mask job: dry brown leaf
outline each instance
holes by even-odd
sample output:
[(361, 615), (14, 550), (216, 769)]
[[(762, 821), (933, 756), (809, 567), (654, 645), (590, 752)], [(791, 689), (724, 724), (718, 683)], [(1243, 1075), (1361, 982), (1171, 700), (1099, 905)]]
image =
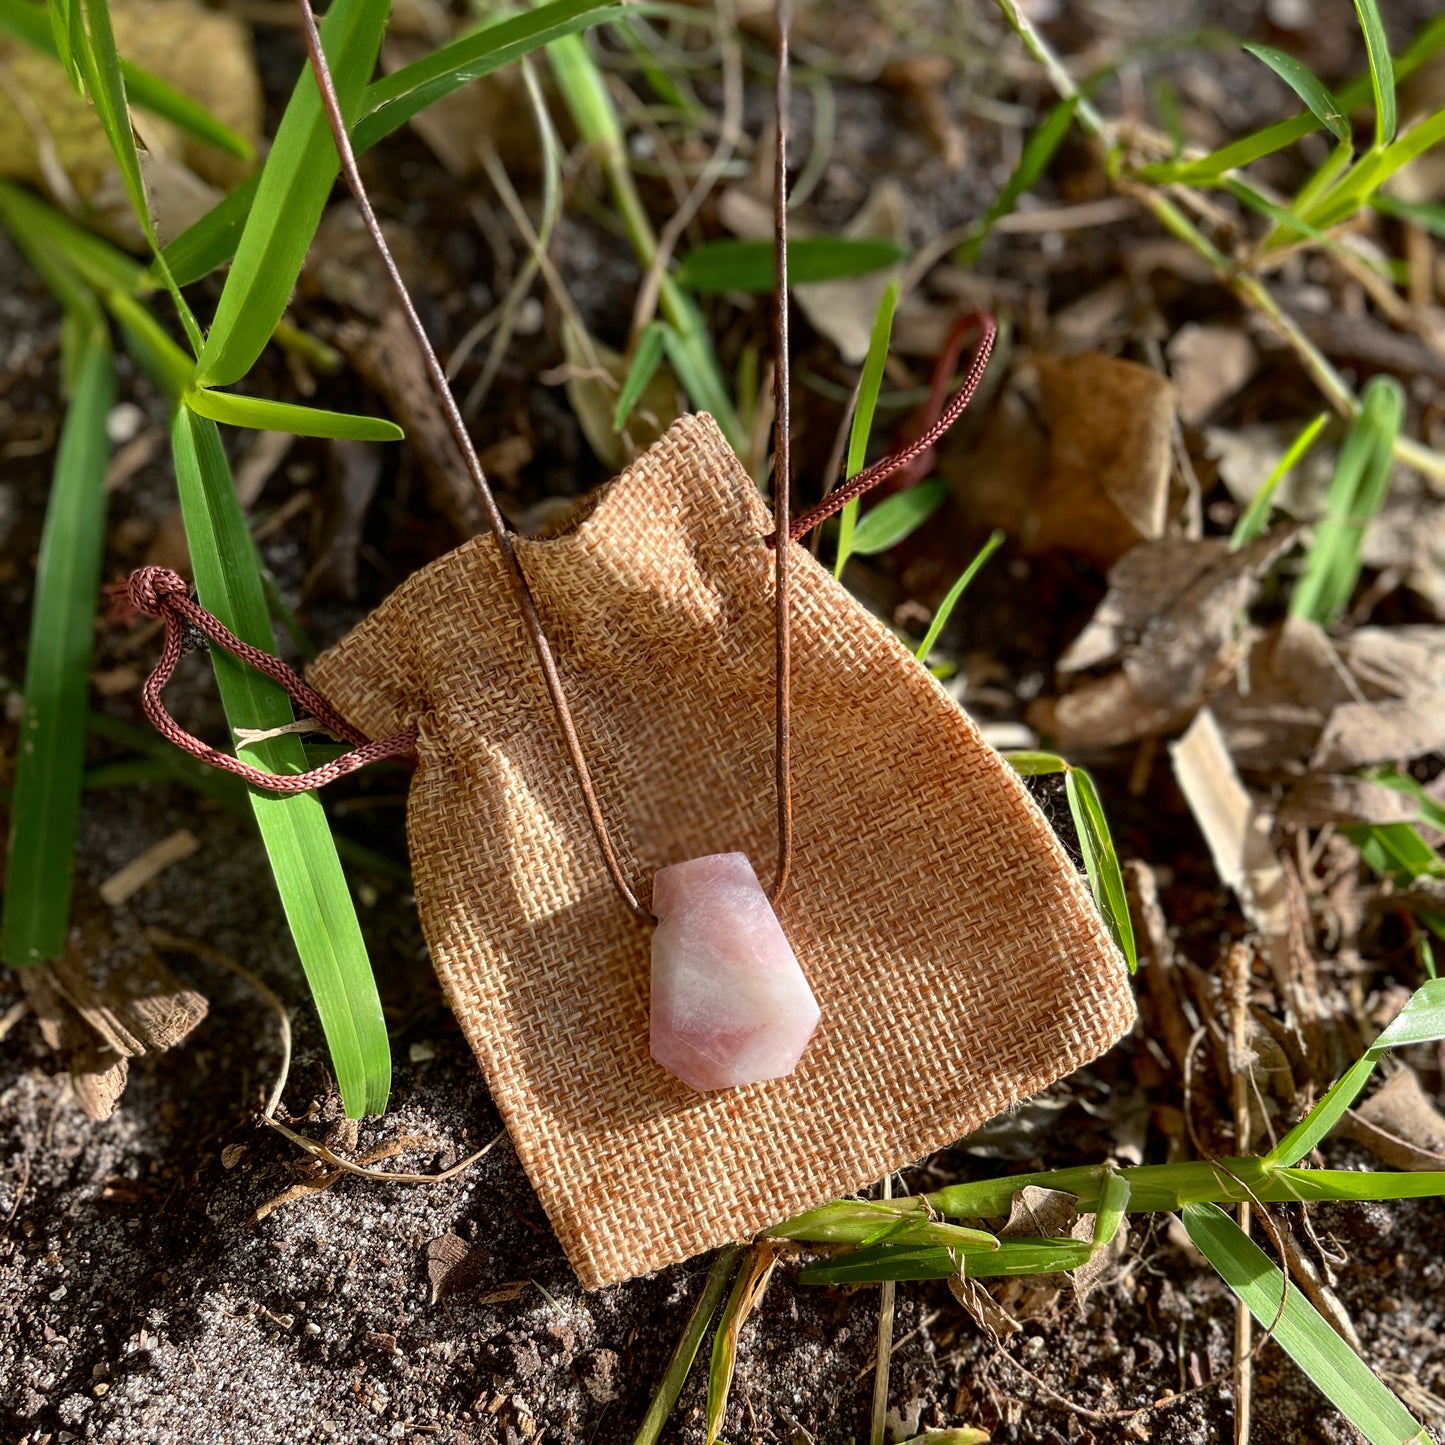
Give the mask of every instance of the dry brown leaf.
[(1407, 760), (1445, 749), (1445, 692), (1438, 692), (1418, 699), (1347, 704), (1333, 710), (1311, 760), (1311, 768), (1327, 771), (1345, 771), (1373, 764)]
[(474, 1284), (480, 1271), (486, 1262), (487, 1252), (470, 1244), (455, 1234), (448, 1232), (428, 1242), (426, 1249), (427, 1272), (429, 1285), (429, 1304), (434, 1305), (447, 1295), (457, 1292)]
[(1064, 747), (1108, 746), (1162, 733), (1181, 723), (1233, 675), (1243, 646), (1237, 635), (1242, 615), (1257, 593), (1260, 578), (1293, 542), (1293, 529), (1274, 532), (1235, 553), (1220, 539), (1166, 539), (1136, 546), (1110, 570), (1108, 591), (1087, 626), (1059, 661), (1060, 672), (1068, 673), (1119, 662), (1116, 672), (1087, 682), (1061, 697), (1044, 700), (1029, 711), (1029, 722)]
[(1109, 567), (1139, 542), (1162, 538), (1167, 518), (1175, 400), (1170, 384), (1151, 369), (1096, 352), (1077, 356), (1040, 356), (1035, 358), (1050, 437), (1049, 473), (1035, 512), (1026, 525), (1021, 540), (1030, 551), (1061, 550), (1089, 557)]
[(1416, 821), (1419, 813), (1418, 804), (1396, 789), (1360, 777), (1314, 774), (1306, 777), (1289, 789), (1281, 803), (1278, 814), (1280, 822), (1293, 826), (1315, 828), (1330, 824), (1345, 826), (1367, 824), (1375, 826)]
[(1389, 1077), (1383, 1086), (1343, 1119), (1335, 1132), (1363, 1144), (1392, 1168), (1407, 1170), (1445, 1170), (1445, 1117), (1425, 1090), (1415, 1070), (1405, 1066)]
[(1186, 425), (1197, 426), (1213, 412), (1218, 405), (1241, 389), (1254, 373), (1258, 360), (1254, 347), (1245, 332), (1239, 327), (1188, 323), (1175, 333), (1167, 347), (1172, 379), (1177, 393), (1180, 418)]
[(571, 318), (564, 318), (562, 328), (564, 352), (568, 368), (566, 386), (568, 400), (596, 457), (611, 469), (619, 470), (659, 438), (681, 413), (681, 399), (675, 378), (665, 361), (660, 364), (637, 402), (622, 433), (613, 430), (613, 420), (619, 392), (629, 370), (630, 360), (593, 337), (582, 335)]

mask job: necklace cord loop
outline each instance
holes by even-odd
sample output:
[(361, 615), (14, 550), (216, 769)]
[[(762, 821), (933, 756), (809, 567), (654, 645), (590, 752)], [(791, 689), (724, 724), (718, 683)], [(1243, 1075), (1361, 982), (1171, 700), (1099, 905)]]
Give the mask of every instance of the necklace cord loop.
[[(283, 793), (298, 793), (316, 789), (371, 763), (412, 753), (418, 735), (414, 729), (372, 742), (359, 732), (282, 660), (237, 638), (215, 617), (190, 598), (186, 582), (172, 570), (148, 565), (131, 573), (124, 598), (137, 613), (163, 621), (166, 630), (161, 656), (142, 688), (141, 705), (150, 724), (169, 742), (202, 762), (235, 775), (253, 787)], [(188, 628), (276, 682), (303, 711), (329, 733), (359, 745), (344, 755), (299, 774), (274, 774), (222, 752), (185, 731), (166, 710), (160, 696), (188, 647)]]

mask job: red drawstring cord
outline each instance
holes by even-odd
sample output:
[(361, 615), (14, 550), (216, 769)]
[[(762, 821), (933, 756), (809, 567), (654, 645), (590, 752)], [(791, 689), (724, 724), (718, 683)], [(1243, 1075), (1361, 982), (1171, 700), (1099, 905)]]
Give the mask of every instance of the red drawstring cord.
[[(415, 729), (373, 742), (343, 718), (291, 668), (268, 653), (241, 641), (208, 612), (190, 599), (187, 585), (177, 572), (149, 565), (132, 572), (127, 584), (128, 599), (138, 613), (164, 621), (165, 634), (161, 657), (142, 688), (141, 703), (148, 720), (163, 737), (198, 760), (237, 776), (253, 787), (283, 793), (298, 793), (318, 788), (371, 763), (412, 752), (416, 739)], [(160, 696), (185, 651), (185, 630), (188, 626), (280, 685), (297, 705), (328, 732), (360, 745), (356, 749), (314, 769), (295, 775), (278, 775), (245, 763), (206, 744), (181, 728), (165, 709)]]
[[(788, 529), (789, 540), (797, 541), (841, 509), (845, 505), (923, 456), (953, 426), (976, 392), (991, 354), (997, 330), (993, 317), (984, 311), (965, 316), (955, 327), (951, 337), (960, 337), (974, 324), (980, 332), (968, 370), (958, 391), (942, 415), (917, 438), (859, 473), (831, 492), (818, 504), (793, 520)], [(767, 544), (774, 545), (775, 534), (769, 534)]]
[[(338, 713), (292, 669), (275, 657), (236, 638), (218, 619), (190, 599), (188, 586), (175, 571), (150, 565), (133, 571), (125, 587), (130, 604), (138, 613), (164, 621), (165, 635), (161, 656), (142, 689), (141, 703), (148, 720), (163, 737), (198, 760), (239, 777), (253, 787), (286, 794), (311, 791), (374, 762), (414, 751), (416, 729), (371, 742)], [(165, 710), (160, 696), (184, 653), (187, 626), (276, 682), (303, 711), (329, 732), (359, 745), (354, 750), (313, 769), (294, 775), (276, 775), (221, 752), (183, 730)], [(861, 472), (789, 524), (789, 538), (795, 542), (855, 498), (922, 457), (954, 423), (975, 394), (990, 356), (997, 329), (992, 317), (980, 312), (964, 318), (952, 331), (949, 351), (973, 324), (981, 331), (967, 374), (949, 406), (918, 438)]]

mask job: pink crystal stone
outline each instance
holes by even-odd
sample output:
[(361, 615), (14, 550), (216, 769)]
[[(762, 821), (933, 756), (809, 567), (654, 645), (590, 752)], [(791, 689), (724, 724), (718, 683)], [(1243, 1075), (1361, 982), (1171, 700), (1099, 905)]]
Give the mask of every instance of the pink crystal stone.
[(820, 1009), (764, 891), (745, 853), (728, 853), (703, 857), (663, 868), (655, 876), (652, 909), (658, 920), (651, 947), (651, 1054), (658, 1063), (698, 1091), (716, 1090), (791, 1074), (820, 1019)]

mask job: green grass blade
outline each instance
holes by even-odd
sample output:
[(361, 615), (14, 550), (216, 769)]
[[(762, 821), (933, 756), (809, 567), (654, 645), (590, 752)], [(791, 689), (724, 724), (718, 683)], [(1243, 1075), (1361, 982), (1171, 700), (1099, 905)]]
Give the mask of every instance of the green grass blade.
[(1072, 767), (1066, 774), (1066, 791), (1092, 891), (1104, 920), (1125, 958), (1131, 973), (1137, 970), (1137, 952), (1122, 874), (1103, 809), (1091, 776), (1082, 768)]
[(1397, 126), (1397, 107), (1394, 71), (1387, 36), (1376, 0), (1355, 0), (1355, 8), (1365, 40), (1376, 115), (1375, 146), (1382, 149), (1394, 140)]
[(298, 436), (348, 439), (379, 442), (401, 440), (404, 434), (401, 428), (386, 419), (348, 414), (192, 386), (183, 394), (183, 404), (198, 415), (213, 421), (250, 429), (281, 431)]
[(960, 262), (967, 266), (975, 265), (984, 244), (999, 220), (1013, 211), (1021, 197), (1029, 191), (1044, 173), (1072, 126), (1079, 98), (1072, 97), (1055, 106), (1028, 138), (1016, 167), (978, 225), (977, 233), (964, 242), (959, 253)]
[[(852, 419), (844, 475), (850, 479), (863, 468), (870, 439), (890, 343), (892, 323), (899, 295), (899, 284), (895, 280), (887, 286), (881, 298), (871, 331)], [(845, 505), (840, 514), (834, 577), (840, 579), (849, 556), (854, 549), (854, 539), (859, 509), (858, 500), (854, 499)]]
[[(172, 123), (187, 133), (240, 159), (250, 159), (256, 152), (248, 140), (205, 110), (200, 104), (150, 72), (121, 59), (120, 67), (127, 95), (134, 104)], [(57, 59), (67, 70), (78, 90), (83, 88), (79, 57), (84, 54), (84, 32), (79, 28), (83, 11), (80, 0), (51, 5), (49, 22), (43, 7), (26, 0), (0, 0), (0, 30), (22, 39), (33, 48)]]
[(644, 330), (639, 339), (630, 367), (620, 390), (613, 418), (613, 430), (621, 433), (633, 409), (651, 381), (661, 361), (666, 340), (665, 332), (669, 329), (664, 323), (652, 322)]
[(1065, 773), (1070, 770), (1070, 764), (1059, 755), (1040, 751), (1021, 750), (1002, 753), (1004, 759), (1019, 775), (1024, 777)]
[(1352, 218), (1361, 207), (1369, 204), (1382, 185), (1397, 171), (1430, 149), (1445, 141), (1445, 107), (1419, 122), (1384, 149), (1373, 150), (1322, 195), (1302, 209), (1305, 219), (1323, 231)]
[(1322, 412), (1313, 419), (1295, 439), (1237, 522), (1230, 539), (1230, 551), (1237, 551), (1261, 537), (1267, 529), (1274, 494), (1280, 484), (1300, 462), (1313, 446), (1328, 420), (1328, 413)]
[(1334, 1127), (1363, 1088), (1380, 1057), (1389, 1049), (1445, 1038), (1445, 979), (1433, 979), (1415, 991), (1402, 1010), (1365, 1053), (1331, 1088), (1303, 1120), (1292, 1129), (1265, 1157), (1271, 1165), (1292, 1166), (1312, 1152)]
[(1242, 42), (1242, 48), (1270, 67), (1299, 97), (1318, 120), (1340, 141), (1350, 141), (1351, 131), (1348, 119), (1335, 98), (1324, 84), (1301, 62), (1287, 53), (1270, 46), (1252, 42)]
[(176, 344), (144, 302), (130, 295), (112, 292), (106, 296), (107, 307), (122, 329), (130, 352), (142, 366), (158, 389), (174, 403), (191, 387), (195, 368), (193, 360)]
[[(687, 254), (675, 274), (678, 282), (701, 295), (715, 295), (733, 291), (770, 296), (774, 286), (774, 242), (730, 238), (702, 244)], [(907, 250), (891, 241), (864, 237), (828, 236), (791, 239), (788, 244), (789, 284), (796, 285), (853, 278), (882, 270), (907, 258)]]
[(1093, 1241), (1096, 1246), (1107, 1246), (1115, 1239), (1128, 1211), (1132, 1192), (1130, 1184), (1126, 1176), (1119, 1172), (1110, 1172), (1105, 1180), (1102, 1194), (1097, 1207)]
[(992, 1250), (998, 1247), (998, 1240), (986, 1231), (936, 1221), (918, 1198), (887, 1201), (843, 1199), (812, 1209), (766, 1231), (768, 1237), (813, 1243), (866, 1245), (878, 1243), (884, 1237), (897, 1244), (926, 1244), (970, 1250)]
[(897, 544), (919, 528), (942, 507), (949, 495), (949, 484), (941, 479), (932, 479), (917, 484), (880, 501), (859, 519), (853, 536), (851, 551), (861, 555), (875, 555)]
[(106, 134), (132, 208), (157, 259), (160, 279), (169, 291), (193, 349), (200, 346), (200, 330), (183, 296), (160, 260), (160, 245), (145, 191), (135, 137), (129, 114), (124, 67), (117, 52), (107, 0), (83, 0), (87, 29), (84, 33), (85, 49), (82, 66), (91, 100), (101, 125)]
[(49, 0), (47, 8), (49, 12), (51, 51), (58, 58), (78, 93), (84, 94), (84, 78), (81, 68), (81, 57), (84, 45), (83, 22), (80, 0)]
[(925, 661), (938, 639), (967, 587), (988, 560), (1007, 538), (1002, 530), (995, 530), (953, 585), (941, 603), (916, 651), (915, 655), (919, 661)]
[(1181, 1213), (1190, 1238), (1262, 1326), (1328, 1398), (1373, 1445), (1406, 1445), (1409, 1441), (1427, 1445), (1429, 1435), (1299, 1291), (1224, 1211), (1210, 1204), (1190, 1204)]
[[(198, 361), (198, 380), (206, 386), (231, 385), (244, 375), (260, 355), (285, 310), (340, 165), (313, 74), (307, 64), (292, 93), (259, 182), (213, 322)], [(335, 0), (320, 27), (324, 50), (330, 64), (343, 115), (350, 124), (359, 109), (385, 27), (388, 6), (369, 0)]]
[(105, 513), (104, 475), (109, 449), (105, 424), (115, 396), (114, 356), (96, 311), (81, 333), (74, 364), (74, 383), (61, 433), (39, 556), (17, 754), (3, 910), (0, 920), (0, 954), (12, 965), (25, 966), (63, 953), (68, 933), (75, 839), (81, 802), (93, 628), (102, 563)]
[[(384, 1111), (390, 1086), (390, 1055), (382, 1010), (354, 908), (319, 799), (313, 794), (281, 796), (252, 792), (251, 800), (290, 927), (317, 1007), (348, 1117)], [(270, 651), (274, 642), (252, 545), (215, 423), (181, 408), (172, 423), (172, 444), (183, 516), (201, 604), (243, 640)], [(230, 727), (272, 728), (292, 721), (291, 703), (277, 686), (217, 648), (211, 655)], [(271, 739), (247, 750), (248, 759), (276, 773), (302, 771), (306, 753), (295, 735)]]
[[(468, 81), (494, 71), (554, 39), (605, 21), (616, 0), (600, 5), (594, 0), (565, 0), (530, 13), (497, 22), (460, 39), (372, 84), (364, 92), (350, 132), (354, 150), (360, 155), (425, 107)], [(163, 253), (179, 284), (188, 285), (233, 258), (257, 193), (259, 177), (251, 177), (173, 241)], [(0, 6), (17, 3), (21, 0), (0, 0)]]
[(528, 12), (487, 24), (368, 86), (350, 135), (358, 152), (366, 150), (417, 113), (470, 81), (501, 68), (558, 39), (607, 21), (616, 9), (616, 0), (560, 0)]
[(933, 1246), (878, 1246), (861, 1249), (805, 1267), (798, 1275), (799, 1284), (855, 1284), (916, 1281), (964, 1277), (972, 1279), (1025, 1276), (1071, 1270), (1088, 1262), (1095, 1249), (1091, 1241), (1044, 1238), (1003, 1240), (993, 1251), (966, 1252)]
[(656, 1445), (678, 1399), (705, 1335), (722, 1302), (742, 1252), (741, 1246), (729, 1245), (719, 1251), (662, 1379), (632, 1445)]
[[(642, 268), (651, 267), (658, 253), (658, 242), (632, 175), (625, 135), (605, 77), (579, 34), (567, 34), (547, 45), (548, 61), (563, 100), (582, 139), (591, 150), (606, 176), (614, 207)], [(676, 333), (668, 339), (667, 352), (674, 370), (696, 408), (710, 412), (735, 450), (743, 453), (747, 444), (713, 346), (710, 332), (693, 300), (669, 271), (662, 274), (657, 305)]]
[(1371, 378), (1362, 392), (1360, 413), (1346, 435), (1326, 497), (1325, 513), (1316, 526), (1303, 573), (1290, 603), (1290, 613), (1329, 627), (1347, 605), (1360, 572), (1360, 555), (1364, 530), (1384, 502), (1388, 490), (1393, 448), (1403, 420), (1405, 401), (1402, 387), (1394, 377), (1382, 374)]

